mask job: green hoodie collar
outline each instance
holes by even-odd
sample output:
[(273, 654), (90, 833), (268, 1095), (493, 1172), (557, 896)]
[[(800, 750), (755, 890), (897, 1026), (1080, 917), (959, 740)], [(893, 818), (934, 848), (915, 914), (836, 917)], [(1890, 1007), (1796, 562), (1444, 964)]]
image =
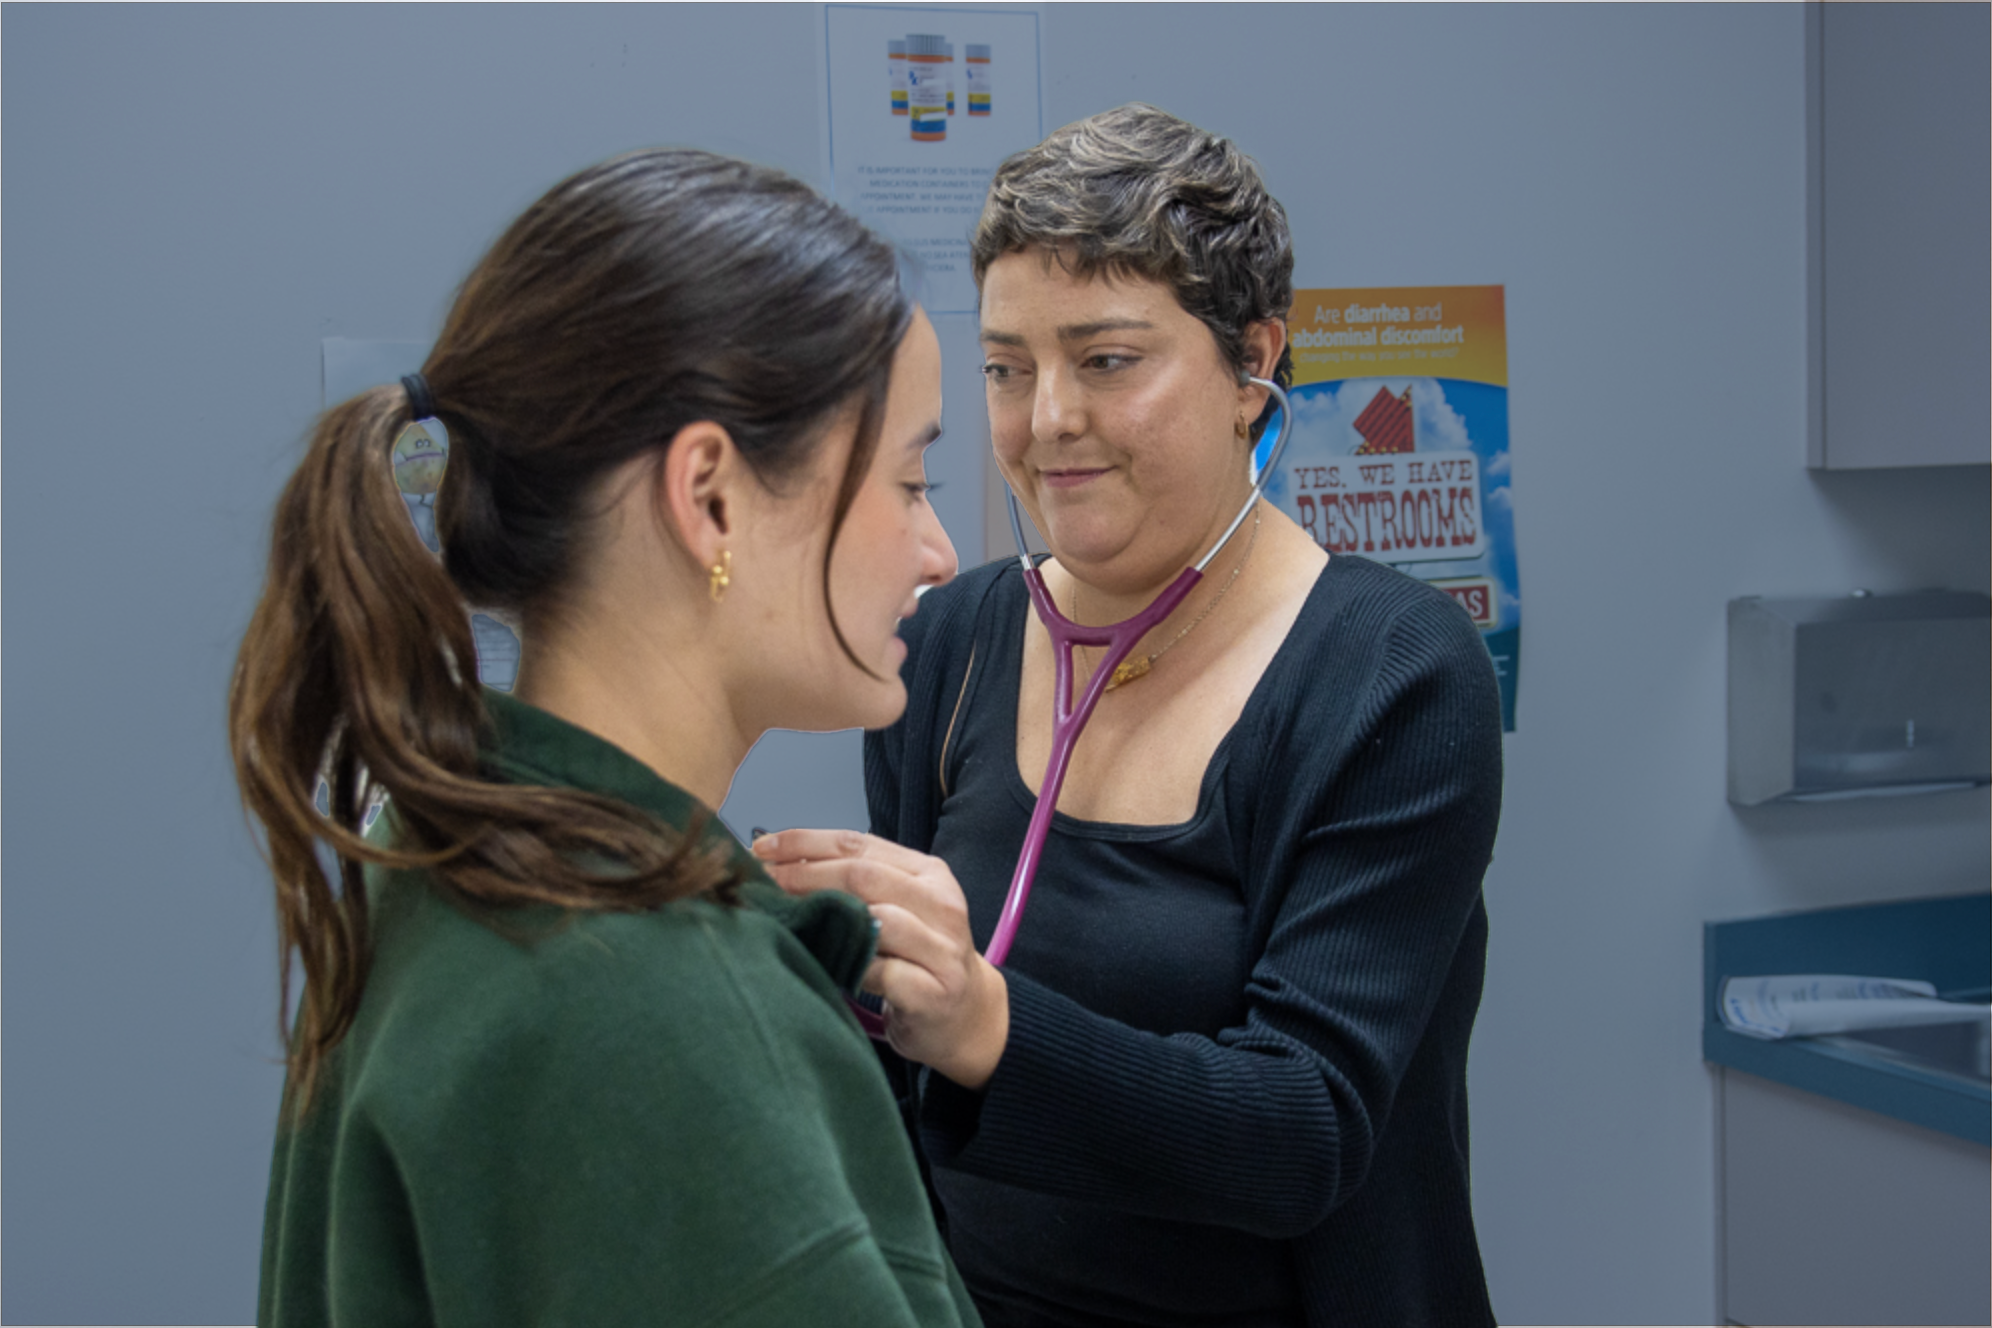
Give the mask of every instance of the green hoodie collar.
[(487, 688), (482, 693), (490, 726), (481, 745), (484, 764), (494, 774), (510, 783), (570, 788), (604, 795), (629, 804), (682, 832), (702, 818), (704, 842), (723, 845), (743, 876), (741, 901), (779, 922), (805, 946), (837, 985), (853, 995), (874, 953), (875, 932), (863, 902), (847, 894), (828, 891), (797, 899), (782, 891), (712, 809), (607, 740), (507, 694)]

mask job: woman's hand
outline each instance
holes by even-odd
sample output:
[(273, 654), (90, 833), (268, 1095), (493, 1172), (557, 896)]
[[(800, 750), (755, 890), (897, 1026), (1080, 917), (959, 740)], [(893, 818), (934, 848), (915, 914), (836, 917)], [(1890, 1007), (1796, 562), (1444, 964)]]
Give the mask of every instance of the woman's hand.
[(863, 989), (884, 998), (888, 1042), (900, 1055), (929, 1066), (964, 1087), (977, 1091), (986, 1084), (1006, 1046), (1009, 1016), (1007, 990), (1002, 974), (977, 952), (971, 933), (965, 897), (944, 861), (856, 831), (788, 830), (757, 837), (751, 848), (773, 878), (787, 893), (802, 895), (825, 889), (843, 890), (864, 901), (879, 925), (877, 956), (864, 977)]

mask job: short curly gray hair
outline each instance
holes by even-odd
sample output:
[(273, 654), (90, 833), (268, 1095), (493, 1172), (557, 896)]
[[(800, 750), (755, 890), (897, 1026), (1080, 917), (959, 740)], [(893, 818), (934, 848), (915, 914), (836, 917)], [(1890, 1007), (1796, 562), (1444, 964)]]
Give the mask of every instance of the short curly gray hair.
[[(1037, 245), (1074, 275), (1131, 275), (1163, 282), (1185, 310), (1206, 324), (1228, 362), (1243, 375), (1246, 369), (1244, 333), (1249, 323), (1286, 316), (1293, 300), (1293, 251), (1287, 217), (1280, 203), (1268, 193), (1254, 162), (1231, 142), (1150, 105), (1131, 103), (1065, 126), (1034, 147), (1010, 156), (998, 167), (971, 243), (972, 270), (978, 289), (995, 259)], [(1284, 387), (1292, 382), (1291, 354), (1284, 350), (1273, 376)], [(1253, 437), (1274, 409), (1270, 400)]]

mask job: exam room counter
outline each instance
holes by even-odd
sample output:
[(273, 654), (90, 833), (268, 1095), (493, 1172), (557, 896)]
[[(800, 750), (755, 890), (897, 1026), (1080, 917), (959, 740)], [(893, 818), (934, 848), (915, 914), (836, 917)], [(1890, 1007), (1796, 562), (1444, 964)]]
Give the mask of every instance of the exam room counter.
[(1726, 1322), (1741, 1324), (1992, 1324), (1992, 1100), (1977, 1023), (1769, 1042), (1732, 1033), (1721, 1023), (1717, 995), (1724, 978), (1789, 973), (1838, 973), (1927, 980), (1948, 998), (1984, 1002), (1992, 979), (1992, 894), (1978, 893), (1704, 924), (1703, 1058), (1715, 1068), (1721, 1302)]

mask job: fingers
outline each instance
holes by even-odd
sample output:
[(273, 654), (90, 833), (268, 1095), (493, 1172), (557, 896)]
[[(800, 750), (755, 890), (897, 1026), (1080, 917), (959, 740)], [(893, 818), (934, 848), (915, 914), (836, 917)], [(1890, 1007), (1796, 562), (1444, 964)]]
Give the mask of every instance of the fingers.
[(944, 965), (937, 971), (907, 959), (887, 955), (875, 961), (866, 974), (865, 988), (884, 998), (887, 1040), (900, 1055), (927, 1065), (967, 1088), (978, 1091), (987, 1084), (1007, 1045), (1009, 1018), (1007, 985), (1000, 972), (972, 953), (961, 966)]
[(965, 897), (948, 866), (941, 860), (853, 830), (787, 830), (755, 838), (752, 850), (779, 887), (798, 895), (829, 889), (849, 893), (864, 901), (879, 927), (876, 954), (863, 979), (863, 989), (885, 999), (888, 1040), (904, 1056), (927, 1065), (971, 1089), (985, 1085), (1008, 1041), (1008, 991), (1002, 976), (976, 950)]
[[(931, 996), (949, 997), (960, 988), (959, 974), (967, 968), (975, 954), (971, 945), (932, 926), (918, 914), (894, 904), (876, 904), (869, 909), (879, 926), (875, 961), (866, 975), (866, 989), (908, 1008), (932, 1004)], [(880, 974), (879, 969), (890, 964), (897, 980)]]
[(756, 834), (750, 845), (750, 851), (765, 863), (862, 856), (868, 836), (856, 831), (820, 829), (792, 829)]
[(881, 838), (851, 830), (792, 829), (756, 836), (750, 850), (765, 864), (834, 859), (871, 859), (910, 868), (925, 856)]
[[(948, 928), (967, 933), (967, 903), (952, 875), (940, 860), (867, 835), (841, 831), (786, 831), (756, 842), (757, 854), (769, 840), (781, 840), (761, 860), (772, 879), (784, 890), (797, 895), (833, 889), (852, 894), (870, 904), (891, 903), (907, 905)], [(835, 848), (841, 840), (843, 847), (857, 849), (856, 855), (824, 855), (825, 846)]]
[(944, 989), (931, 972), (906, 960), (895, 958), (879, 958), (869, 967), (861, 985), (863, 990), (884, 999), (888, 1007), (903, 1020), (913, 1012), (922, 1011), (941, 1004), (945, 997)]
[(834, 859), (768, 864), (769, 874), (781, 888), (793, 894), (806, 894), (824, 890), (840, 890), (854, 895), (868, 903), (903, 902), (923, 889), (917, 879), (899, 868), (867, 859)]

